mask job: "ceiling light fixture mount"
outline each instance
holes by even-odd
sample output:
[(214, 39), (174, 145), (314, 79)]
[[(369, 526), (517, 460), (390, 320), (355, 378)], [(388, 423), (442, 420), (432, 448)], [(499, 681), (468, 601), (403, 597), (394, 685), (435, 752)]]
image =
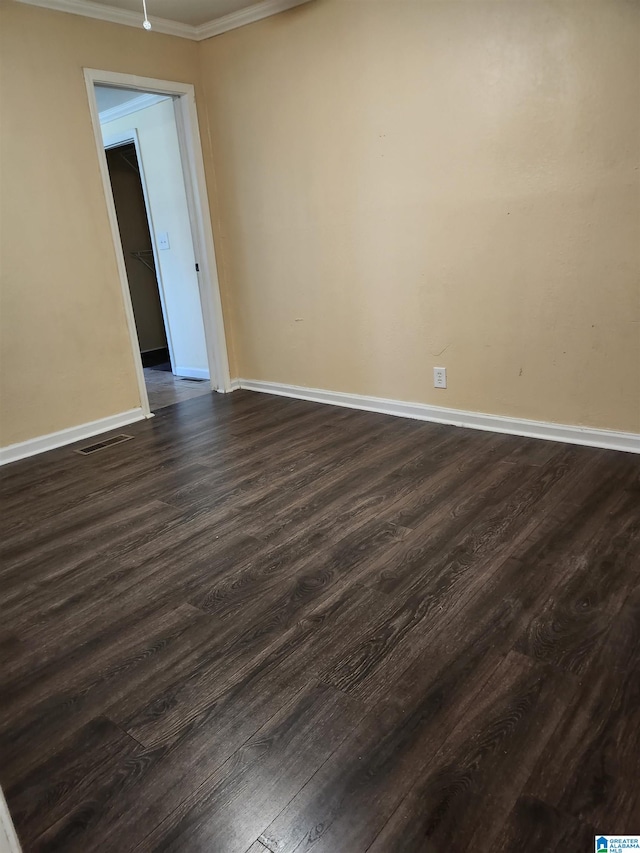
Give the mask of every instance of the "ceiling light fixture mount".
[(143, 26), (145, 30), (149, 31), (152, 27), (147, 14), (146, 0), (142, 0), (144, 16)]

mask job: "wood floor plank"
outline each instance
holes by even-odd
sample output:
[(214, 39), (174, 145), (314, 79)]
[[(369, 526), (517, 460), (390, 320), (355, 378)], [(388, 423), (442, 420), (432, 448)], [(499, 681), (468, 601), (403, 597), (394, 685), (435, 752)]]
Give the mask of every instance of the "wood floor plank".
[(18, 788), (6, 791), (12, 805), (13, 820), (22, 827), (21, 840), (24, 848), (29, 849), (39, 835), (64, 816), (73, 802), (92, 798), (106, 780), (117, 774), (126, 760), (142, 751), (142, 747), (105, 717), (93, 720), (77, 731), (70, 740), (22, 780)]
[[(440, 748), (422, 778), (417, 781), (369, 849), (371, 853), (385, 853), (391, 849), (400, 853), (413, 853), (428, 841), (437, 849), (455, 848), (461, 852), (493, 848), (493, 843), (512, 810), (529, 773), (555, 727), (567, 701), (575, 691), (575, 685), (561, 675), (551, 675), (539, 665), (516, 653), (510, 653), (492, 675), (481, 694)], [(318, 850), (329, 850), (328, 842)]]
[(173, 610), (152, 612), (143, 619), (128, 625), (116, 625), (90, 644), (69, 648), (66, 655), (53, 666), (30, 672), (8, 681), (2, 688), (3, 701), (0, 710), (0, 752), (2, 756), (2, 784), (12, 785), (32, 770), (34, 765), (47, 757), (50, 750), (63, 741), (66, 733), (71, 734), (94, 718), (123, 691), (131, 690), (143, 679), (157, 652), (180, 636), (195, 619), (201, 619), (203, 615), (188, 605), (181, 605)]
[[(321, 668), (375, 608), (376, 599), (369, 590), (362, 588), (338, 597), (299, 625), (279, 646), (256, 660), (253, 666), (235, 674), (223, 689), (213, 692), (206, 702), (202, 696), (197, 712), (188, 717), (180, 715), (175, 723), (176, 731), (168, 732), (152, 746), (142, 751), (92, 797), (90, 802), (84, 801), (43, 839), (44, 850), (60, 844), (64, 850), (82, 850), (87, 837), (100, 838), (100, 851), (121, 851), (123, 837), (132, 848), (144, 839), (149, 830), (174, 811), (186, 797), (200, 789), (203, 795), (210, 778), (257, 730), (289, 703), (308, 685), (314, 669), (310, 662), (316, 660), (316, 668)], [(149, 724), (157, 716), (162, 723), (162, 712), (171, 708), (171, 696), (148, 711)], [(108, 715), (114, 718), (120, 700), (113, 707), (106, 706)], [(141, 688), (142, 702), (149, 696), (149, 684)]]
[[(440, 648), (443, 622), (447, 624), (447, 640), (451, 625), (460, 626), (462, 632), (450, 641), (454, 651), (462, 647), (469, 624), (482, 625), (498, 605), (508, 603), (512, 614), (511, 622), (495, 635), (500, 647), (506, 650), (521, 637), (534, 613), (539, 613), (560, 582), (570, 579), (583, 563), (588, 564), (606, 550), (612, 530), (604, 526), (611, 518), (611, 510), (620, 504), (629, 509), (629, 499), (623, 490), (598, 488), (583, 506), (565, 505), (560, 518), (553, 517), (547, 520), (537, 539), (532, 533), (527, 539), (528, 524), (520, 535), (506, 540), (507, 545), (500, 551), (485, 547), (499, 527), (481, 524), (463, 532), (462, 538), (446, 541), (446, 524), (443, 533), (446, 544), (443, 550), (411, 546), (420, 532), (411, 535), (383, 558), (389, 565), (388, 574), (397, 590), (398, 571), (393, 567), (398, 556), (406, 546), (411, 556), (413, 583), (405, 597), (394, 595), (395, 608), (389, 617), (374, 626), (355, 648), (345, 648), (341, 660), (322, 678), (367, 701), (379, 701), (387, 684), (426, 648)], [(549, 498), (556, 502), (566, 493), (563, 485), (558, 493), (548, 492)], [(376, 579), (377, 560), (368, 574)], [(620, 523), (626, 525), (628, 516), (624, 514)], [(480, 547), (476, 546), (478, 528)]]
[(270, 853), (266, 847), (257, 839), (245, 853)]
[[(107, 496), (116, 488), (148, 498), (149, 488), (165, 489), (173, 482), (188, 482), (190, 467), (220, 461), (219, 449), (232, 450), (234, 441), (229, 429), (230, 423), (245, 422), (256, 425), (285, 422), (303, 413), (309, 417), (309, 406), (292, 400), (284, 404), (266, 405), (254, 395), (240, 393), (235, 400), (208, 398), (165, 409), (151, 421), (127, 426), (127, 433), (134, 435), (136, 441), (111, 448), (108, 454), (82, 457), (73, 454), (73, 448), (67, 447), (25, 460), (4, 470), (0, 485), (4, 513), (0, 521), (3, 532), (28, 525), (30, 516), (43, 520), (63, 509), (79, 506), (90, 496), (95, 499)], [(59, 488), (60, 477), (64, 477), (68, 487), (63, 493)], [(189, 412), (187, 419), (180, 417), (183, 411)], [(159, 469), (158, 458), (163, 461)]]
[(198, 381), (186, 380), (175, 375), (170, 371), (161, 371), (147, 366), (143, 371), (149, 402), (150, 411), (154, 412), (166, 406), (172, 405), (190, 399), (212, 393), (209, 382), (205, 380)]
[(538, 609), (516, 645), (517, 649), (539, 660), (549, 662), (567, 671), (582, 674), (592, 661), (596, 649), (602, 644), (613, 622), (632, 589), (633, 583), (628, 574), (628, 566), (640, 564), (640, 518), (635, 519), (630, 511), (636, 500), (630, 497), (620, 502), (617, 513), (610, 513), (599, 529), (607, 535), (591, 540), (597, 546), (576, 555), (574, 571), (564, 571), (561, 580), (543, 606)]
[[(421, 545), (419, 537), (424, 533), (430, 546), (428, 553), (418, 551), (418, 559), (424, 563), (426, 557), (439, 556), (447, 566), (457, 558), (461, 565), (477, 560), (478, 556), (487, 555), (492, 558), (497, 549), (505, 546), (513, 547), (515, 536), (520, 542), (532, 532), (540, 521), (539, 511), (541, 502), (543, 511), (552, 511), (575, 485), (573, 479), (581, 476), (572, 463), (575, 452), (573, 448), (565, 448), (559, 461), (553, 466), (540, 470), (529, 467), (525, 471), (502, 466), (497, 476), (485, 473), (484, 486), (474, 485), (457, 497), (459, 504), (447, 509), (451, 516), (447, 525), (441, 525), (434, 531), (432, 517), (428, 517), (417, 531), (416, 542)], [(381, 590), (397, 596), (410, 595), (420, 590), (423, 583), (432, 584), (432, 570), (425, 574), (417, 570), (412, 560), (400, 574), (392, 573), (387, 566), (380, 567), (379, 577), (371, 581)], [(486, 500), (477, 500), (476, 493), (480, 488)]]
[(593, 849), (594, 839), (598, 834), (592, 826), (582, 823), (573, 817), (534, 798), (519, 797), (505, 825), (492, 849), (506, 853), (538, 853), (543, 850), (547, 853), (567, 853), (567, 851), (589, 851)]
[(2, 581), (7, 590), (12, 583), (20, 585), (43, 574), (53, 564), (64, 561), (67, 565), (79, 563), (93, 552), (93, 556), (103, 548), (110, 553), (117, 552), (119, 548), (126, 548), (129, 540), (135, 541), (140, 535), (140, 528), (145, 526), (156, 531), (167, 521), (180, 515), (177, 511), (158, 501), (144, 502), (136, 501), (130, 505), (114, 502), (113, 497), (108, 504), (92, 502), (81, 510), (75, 509), (68, 513), (66, 519), (58, 514), (53, 525), (44, 525), (39, 535), (32, 532), (11, 543), (12, 549), (5, 548), (2, 557)]
[(363, 708), (340, 692), (319, 684), (314, 684), (300, 694), (271, 719), (226, 763), (207, 781), (206, 792), (197, 791), (180, 805), (141, 845), (147, 851), (181, 851), (215, 846), (230, 853), (242, 853), (251, 839), (280, 811), (348, 735), (363, 714)]
[(389, 604), (370, 590), (356, 586), (343, 589), (314, 609), (283, 633), (275, 632), (266, 643), (260, 633), (258, 644), (250, 630), (232, 638), (229, 645), (221, 647), (204, 659), (199, 654), (186, 661), (182, 671), (167, 688), (150, 702), (132, 697), (108, 709), (109, 715), (138, 740), (150, 746), (173, 742), (185, 728), (198, 728), (200, 719), (207, 719), (244, 695), (243, 702), (255, 707), (260, 700), (259, 691), (277, 690), (281, 696), (300, 685), (301, 681), (315, 675), (339, 656), (343, 646), (365, 631), (372, 621), (384, 613)]
[(240, 391), (228, 396), (208, 394), (160, 409), (155, 418), (128, 426), (132, 440), (85, 458), (68, 446), (4, 467), (0, 481), (0, 582), (3, 596), (0, 635), (0, 778), (26, 850), (115, 853), (161, 849), (256, 853), (304, 850), (358, 853), (559, 849), (588, 842), (591, 831), (637, 832), (640, 728), (637, 670), (639, 664), (640, 456), (476, 431)]
[(636, 833), (640, 814), (640, 789), (636, 782), (640, 776), (640, 683), (638, 676), (640, 665), (640, 590), (636, 587), (620, 612), (613, 621), (609, 633), (598, 654), (584, 671), (579, 692), (569, 705), (525, 787), (525, 793), (551, 804), (603, 832), (605, 826), (614, 824), (619, 835)]
[(483, 691), (486, 681), (502, 659), (476, 645), (469, 656), (459, 656), (452, 666), (422, 668), (402, 693), (392, 689), (387, 702), (371, 709), (352, 734), (269, 826), (263, 829), (260, 839), (273, 853), (291, 853), (295, 850), (314, 849), (342, 851), (365, 851), (419, 775), (423, 772), (458, 719)]

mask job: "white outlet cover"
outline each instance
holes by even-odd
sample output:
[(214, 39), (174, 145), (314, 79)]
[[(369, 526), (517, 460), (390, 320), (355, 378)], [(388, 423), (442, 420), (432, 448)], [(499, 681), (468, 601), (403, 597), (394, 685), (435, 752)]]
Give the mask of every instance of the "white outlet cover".
[(170, 249), (170, 245), (168, 232), (158, 232), (158, 248), (161, 250), (166, 250)]
[(434, 367), (433, 369), (434, 387), (446, 389), (447, 385), (446, 368), (442, 367)]

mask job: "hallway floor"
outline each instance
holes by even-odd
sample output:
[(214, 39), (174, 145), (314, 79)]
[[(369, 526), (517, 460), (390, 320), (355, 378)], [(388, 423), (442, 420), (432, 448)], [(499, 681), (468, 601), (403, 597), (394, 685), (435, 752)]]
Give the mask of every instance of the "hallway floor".
[(171, 373), (150, 367), (144, 369), (145, 382), (149, 398), (150, 408), (152, 412), (165, 407), (194, 398), (207, 395), (211, 393), (208, 380), (194, 380), (175, 376)]

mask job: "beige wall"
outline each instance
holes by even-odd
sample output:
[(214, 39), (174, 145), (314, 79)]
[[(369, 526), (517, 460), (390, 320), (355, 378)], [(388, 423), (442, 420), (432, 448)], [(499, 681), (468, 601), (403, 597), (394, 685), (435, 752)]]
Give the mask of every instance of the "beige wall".
[[(2, 15), (1, 222), (0, 443), (6, 445), (137, 407), (139, 400), (82, 71), (87, 66), (196, 84), (231, 363), (232, 375), (360, 393), (514, 416), (640, 432), (639, 82), (638, 51), (640, 5), (630, 0), (588, 0), (584, 2), (423, 0), (320, 0), (200, 43), (0, 0)], [(448, 367), (449, 390), (432, 389), (432, 366)]]
[[(638, 58), (640, 5), (626, 0), (486, 2), (412, 0), (319, 0), (200, 44), (217, 182), (214, 204), (219, 260), (228, 282), (239, 376), (570, 424), (640, 432), (640, 213), (639, 208), (640, 82)], [(432, 366), (448, 367), (449, 390), (432, 389)]]
[(0, 135), (2, 166), (0, 384), (0, 444), (6, 445), (131, 409), (140, 405), (115, 258), (82, 71), (83, 66), (185, 82), (197, 82), (197, 44), (191, 41), (0, 0), (1, 24), (2, 93)]

